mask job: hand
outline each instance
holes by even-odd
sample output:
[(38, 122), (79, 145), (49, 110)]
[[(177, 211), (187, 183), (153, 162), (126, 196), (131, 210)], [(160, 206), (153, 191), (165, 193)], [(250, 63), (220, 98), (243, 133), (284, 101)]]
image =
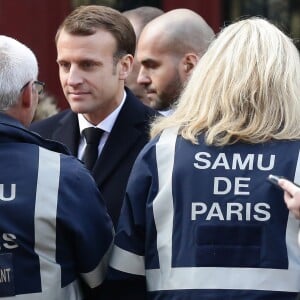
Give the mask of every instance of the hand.
[(285, 179), (279, 179), (278, 183), (280, 187), (284, 190), (284, 200), (286, 204), (288, 209), (294, 214), (297, 219), (300, 219), (300, 188), (294, 184), (290, 181)]

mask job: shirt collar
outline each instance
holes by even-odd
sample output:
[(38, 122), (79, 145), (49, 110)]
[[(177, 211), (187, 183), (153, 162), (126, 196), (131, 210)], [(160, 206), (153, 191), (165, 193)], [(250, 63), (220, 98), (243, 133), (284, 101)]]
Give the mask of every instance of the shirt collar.
[(158, 111), (161, 115), (165, 116), (169, 116), (175, 111), (173, 109), (169, 109), (169, 110), (162, 111)]
[(84, 129), (90, 127), (96, 127), (101, 129), (108, 133), (110, 133), (119, 114), (119, 113), (125, 102), (126, 97), (127, 95), (125, 89), (124, 92), (123, 98), (119, 106), (110, 114), (103, 120), (98, 124), (96, 126), (87, 121), (83, 115), (84, 114), (78, 114), (79, 127), (80, 133), (81, 134)]

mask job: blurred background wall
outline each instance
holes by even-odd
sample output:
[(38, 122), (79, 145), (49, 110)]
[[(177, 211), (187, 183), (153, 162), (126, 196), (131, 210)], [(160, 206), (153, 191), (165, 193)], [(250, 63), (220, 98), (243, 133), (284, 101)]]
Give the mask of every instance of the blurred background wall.
[[(80, 5), (96, 4), (109, 6), (121, 11), (127, 10), (141, 6), (153, 6), (158, 7), (166, 11), (177, 8), (188, 8), (193, 10), (200, 14), (206, 20), (216, 33), (225, 25), (244, 16), (263, 16), (274, 21), (278, 25), (297, 42), (300, 38), (300, 0), (0, 0), (0, 34), (8, 35), (17, 39), (29, 46), (36, 54), (38, 58), (40, 67), (40, 72), (39, 79), (46, 82), (46, 91), (57, 99), (60, 109), (68, 107), (61, 90), (58, 77), (58, 69), (56, 63), (56, 52), (54, 40), (55, 34), (58, 27), (67, 14), (76, 7)], [(297, 44), (299, 49), (299, 41)]]

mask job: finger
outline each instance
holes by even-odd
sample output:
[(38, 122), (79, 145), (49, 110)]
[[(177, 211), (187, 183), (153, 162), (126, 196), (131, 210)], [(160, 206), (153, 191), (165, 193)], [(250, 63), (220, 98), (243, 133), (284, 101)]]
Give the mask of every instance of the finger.
[(300, 190), (295, 184), (288, 180), (284, 179), (279, 179), (278, 183), (280, 187), (282, 187), (284, 191), (288, 193), (292, 196), (293, 196), (297, 193), (296, 192)]
[[(287, 196), (285, 195), (289, 195), (286, 191), (284, 194), (284, 200), (288, 209), (290, 210), (290, 212), (294, 214), (296, 218), (300, 219), (300, 201), (298, 201), (300, 198), (297, 199), (293, 197)], [(296, 193), (296, 198), (298, 194), (299, 196), (299, 193)]]
[(287, 205), (289, 205), (289, 204), (291, 201), (293, 197), (292, 198), (291, 194), (285, 191), (284, 194), (284, 200)]

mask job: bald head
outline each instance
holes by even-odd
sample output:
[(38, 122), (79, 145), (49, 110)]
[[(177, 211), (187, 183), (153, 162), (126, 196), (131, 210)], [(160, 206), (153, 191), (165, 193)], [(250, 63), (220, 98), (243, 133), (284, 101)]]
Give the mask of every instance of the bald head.
[(164, 44), (161, 46), (170, 48), (173, 51), (185, 52), (190, 51), (196, 53), (201, 57), (206, 50), (214, 37), (214, 33), (212, 29), (200, 15), (189, 9), (174, 9), (154, 19), (146, 25), (143, 31), (143, 38), (148, 38), (148, 42), (155, 42), (153, 41)]
[(208, 47), (214, 36), (214, 32), (201, 16), (194, 12), (188, 9), (175, 9), (164, 14), (154, 19), (145, 26), (139, 38), (136, 53), (136, 57), (141, 64), (141, 66), (138, 78), (138, 83), (146, 88), (148, 98), (152, 107), (161, 111), (170, 109), (180, 94), (193, 69)]

